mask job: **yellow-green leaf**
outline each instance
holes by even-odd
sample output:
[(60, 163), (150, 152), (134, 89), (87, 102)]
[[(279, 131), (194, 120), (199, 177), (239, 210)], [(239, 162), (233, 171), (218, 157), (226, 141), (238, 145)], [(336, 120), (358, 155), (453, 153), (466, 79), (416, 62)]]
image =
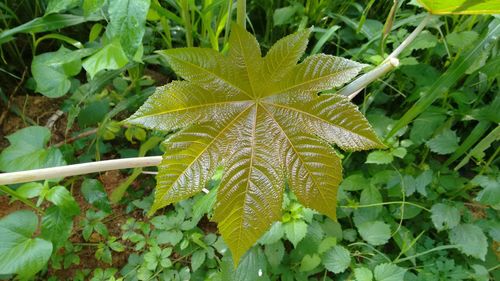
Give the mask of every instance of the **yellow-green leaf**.
[(310, 30), (304, 30), (286, 37), (274, 45), (263, 59), (256, 38), (241, 27), (235, 26), (230, 37), (230, 46), (227, 56), (209, 49), (195, 48), (174, 49), (162, 52), (173, 70), (186, 81), (176, 81), (158, 89), (138, 111), (127, 120), (131, 124), (164, 131), (181, 130), (165, 141), (166, 151), (159, 169), (154, 203), (150, 213), (169, 204), (188, 198), (203, 189), (219, 166), (224, 169), (217, 195), (214, 219), (237, 264), (248, 249), (280, 218), (285, 180), (302, 204), (336, 219), (336, 196), (342, 173), (341, 162), (330, 144), (335, 144), (343, 149), (356, 150), (383, 147), (365, 118), (347, 99), (334, 95), (317, 96), (318, 92), (340, 86), (355, 77), (364, 65), (346, 59), (325, 55), (315, 55), (297, 64), (305, 49)]
[(500, 1), (496, 0), (449, 0), (445, 1), (427, 0), (418, 0), (419, 3), (432, 14), (496, 14), (500, 13)]

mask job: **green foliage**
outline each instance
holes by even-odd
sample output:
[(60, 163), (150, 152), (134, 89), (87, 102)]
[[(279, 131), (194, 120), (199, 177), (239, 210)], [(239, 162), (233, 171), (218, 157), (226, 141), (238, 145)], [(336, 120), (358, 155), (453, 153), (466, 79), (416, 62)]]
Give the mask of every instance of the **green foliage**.
[(50, 137), (50, 132), (47, 128), (38, 126), (31, 126), (18, 131), (6, 137), (10, 141), (11, 145), (0, 153), (0, 170), (6, 172), (25, 170), (58, 166), (64, 165), (65, 162), (61, 153), (58, 148), (47, 148), (45, 147)]
[[(158, 211), (153, 218), (145, 216), (153, 207), (154, 168), (139, 168), (48, 182), (0, 186), (2, 222), (14, 216), (19, 243), (39, 241), (52, 249), (31, 264), (31, 248), (16, 250), (12, 259), (0, 255), (0, 279), (77, 280), (389, 280), (500, 280), (498, 264), (499, 222), (498, 142), (499, 138), (498, 57), (498, 18), (478, 15), (432, 17), (427, 26), (399, 56), (400, 66), (366, 87), (353, 100), (389, 149), (352, 153), (329, 147), (335, 135), (326, 135), (322, 127), (306, 131), (310, 136), (299, 143), (302, 148), (319, 141), (333, 153), (329, 161), (339, 169), (341, 160), (344, 178), (337, 190), (336, 223), (313, 207), (319, 195), (304, 203), (287, 173), (279, 174), (284, 195), (276, 220), (241, 259), (239, 267), (234, 268), (234, 256), (212, 222), (218, 210), (217, 197), (228, 168), (222, 161), (201, 180), (188, 173), (179, 189), (190, 190), (198, 186), (205, 194), (198, 194)], [(252, 81), (237, 71), (243, 60), (226, 67), (212, 68), (221, 58), (225, 66), (235, 58), (233, 34), (236, 5), (230, 1), (112, 1), (96, 0), (74, 1), (5, 1), (0, 3), (0, 88), (0, 136), (20, 134), (15, 140), (0, 139), (0, 161), (7, 169), (19, 165), (49, 166), (52, 154), (69, 164), (137, 156), (174, 155), (189, 152), (186, 148), (208, 144), (194, 132), (213, 126), (214, 114), (187, 115), (174, 119), (162, 130), (153, 132), (119, 121), (135, 112), (150, 95), (166, 97), (157, 107), (176, 109), (209, 101), (214, 90), (228, 101), (242, 94), (224, 87), (211, 88), (201, 82), (189, 91), (183, 88), (189, 81), (175, 81), (162, 90), (155, 86), (175, 79), (174, 71), (186, 80), (218, 78), (191, 65), (196, 75), (178, 72), (179, 65), (186, 62), (185, 52), (173, 48), (201, 46), (200, 63), (249, 92), (253, 86), (262, 93), (290, 86), (282, 75), (304, 64), (322, 62), (331, 54), (378, 66), (426, 16), (423, 8), (414, 1), (399, 1), (392, 11), (385, 1), (275, 1), (251, 0), (247, 1), (247, 25), (257, 39), (239, 49), (268, 55), (250, 62), (249, 70), (260, 75)], [(310, 95), (296, 90), (292, 104), (300, 110), (315, 107), (309, 98), (331, 100), (337, 86), (319, 83)], [(31, 213), (22, 221), (16, 209), (35, 209), (38, 218)], [(492, 3), (468, 1), (467, 12)], [(338, 184), (335, 176), (322, 181), (327, 187)], [(448, 5), (465, 1), (434, 1), (433, 5)], [(292, 42), (278, 39), (298, 31)], [(293, 128), (303, 120), (295, 117), (287, 122)], [(258, 72), (261, 63), (275, 66)], [(2, 231), (0, 241), (12, 240)], [(59, 116), (54, 124), (46, 121), (50, 117)], [(337, 175), (317, 167), (321, 174)], [(273, 63), (270, 57), (280, 58), (283, 63)], [(56, 97), (53, 101), (36, 93)], [(310, 32), (309, 47), (304, 41)], [(251, 99), (243, 94), (243, 102)]]
[[(193, 195), (201, 190), (219, 165), (223, 165), (224, 172), (218, 192), (214, 218), (219, 224), (219, 229), (232, 251), (235, 263), (279, 217), (281, 206), (284, 179), (280, 175), (286, 173), (290, 186), (304, 205), (320, 211), (335, 219), (335, 194), (341, 175), (340, 163), (330, 147), (309, 133), (312, 132), (344, 149), (353, 150), (383, 147), (367, 122), (354, 106), (339, 96), (317, 96), (316, 92), (344, 84), (357, 74), (363, 66), (352, 61), (325, 55), (312, 56), (295, 65), (303, 53), (307, 43), (308, 30), (285, 37), (271, 48), (265, 58), (261, 57), (259, 47), (254, 37), (236, 25), (229, 40), (230, 50), (227, 57), (208, 49), (178, 49), (163, 52), (173, 69), (186, 80), (159, 89), (127, 122), (153, 129), (168, 131), (187, 126), (189, 127), (167, 140), (168, 153), (160, 165), (157, 189), (151, 213), (162, 207)], [(304, 236), (303, 228), (294, 224), (284, 230), (295, 246)]]

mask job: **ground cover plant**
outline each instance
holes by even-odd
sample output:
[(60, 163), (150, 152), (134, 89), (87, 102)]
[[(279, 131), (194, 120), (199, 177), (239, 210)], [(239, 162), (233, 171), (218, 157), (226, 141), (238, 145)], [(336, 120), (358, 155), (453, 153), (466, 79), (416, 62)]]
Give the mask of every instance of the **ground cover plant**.
[[(151, 1), (58, 1), (22, 2), (6, 1), (1, 4), (1, 112), (0, 171), (11, 172), (66, 165), (40, 174), (0, 174), (0, 238), (0, 279), (45, 280), (498, 280), (500, 179), (498, 171), (499, 99), (498, 39), (500, 28), (498, 16), (478, 15), (499, 13), (496, 1), (450, 1), (449, 7), (427, 1)], [(440, 17), (428, 15), (426, 10), (436, 14), (454, 14)], [(351, 151), (378, 148), (368, 152)]]

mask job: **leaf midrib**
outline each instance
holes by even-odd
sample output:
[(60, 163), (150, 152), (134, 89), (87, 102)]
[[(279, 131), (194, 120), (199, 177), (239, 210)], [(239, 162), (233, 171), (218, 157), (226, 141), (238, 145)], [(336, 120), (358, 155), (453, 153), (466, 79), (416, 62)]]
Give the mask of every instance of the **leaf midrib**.
[(145, 118), (173, 113), (181, 111), (190, 111), (197, 108), (209, 107), (214, 106), (228, 104), (226, 105), (242, 103), (241, 104), (249, 103), (253, 104), (252, 100), (242, 100), (238, 101), (230, 101), (218, 102), (202, 104), (188, 107), (180, 108), (172, 110), (164, 111), (153, 114), (147, 115), (143, 115), (139, 117), (131, 119), (131, 120)]
[[(272, 113), (267, 110), (263, 105), (262, 108), (266, 111), (268, 115), (276, 124), (282, 132), (297, 156), (303, 164), (305, 168), (310, 176), (311, 179), (317, 187), (321, 186), (316, 182), (314, 178), (313, 173), (310, 171), (308, 166), (292, 142), (279, 122), (273, 117)], [(326, 203), (328, 201), (327, 200), (322, 191), (321, 188), (318, 188), (317, 189), (321, 195), (321, 196)], [(288, 166), (285, 162), (285, 166), (287, 166), (288, 168)]]
[[(287, 92), (292, 90), (295, 88), (301, 87), (307, 84), (314, 83), (318, 81), (322, 80), (328, 77), (339, 75), (341, 73), (352, 69), (357, 67), (352, 67), (344, 69), (343, 69), (327, 75), (318, 77), (313, 79), (309, 79), (307, 80), (284, 89), (281, 89), (277, 91), (265, 96), (264, 99), (268, 99), (277, 95), (287, 93)], [(294, 72), (293, 68), (288, 74)]]
[[(243, 110), (225, 126), (221, 129), (219, 133), (214, 137), (212, 141), (210, 141), (202, 151), (191, 161), (187, 167), (191, 167), (193, 163), (197, 161), (202, 154), (206, 152), (211, 145), (229, 128), (242, 116), (247, 110), (253, 106), (253, 104), (252, 104)], [(179, 174), (177, 178), (173, 181), (170, 188), (165, 194), (169, 192), (174, 185), (181, 176), (187, 169), (188, 168), (184, 169), (182, 173)]]
[(375, 143), (374, 141), (354, 131), (338, 125), (333, 123), (328, 120), (326, 120), (317, 116), (305, 111), (303, 111), (297, 108), (291, 107), (285, 105), (273, 103), (265, 101), (261, 101), (261, 104), (266, 104), (272, 106), (284, 108), (288, 110), (295, 111), (306, 115), (318, 120), (322, 122), (324, 122), (330, 125), (349, 132), (360, 137), (361, 137), (371, 143)]
[[(180, 59), (174, 56), (169, 56), (173, 59), (192, 66), (193, 67), (197, 69), (200, 69), (201, 71), (209, 73), (214, 76), (217, 77), (228, 84), (230, 86), (236, 89), (237, 89), (250, 98), (254, 98), (244, 90), (238, 86), (229, 81), (225, 78), (221, 76), (214, 72), (213, 72), (206, 68), (204, 68), (196, 64), (189, 62), (190, 61)], [(223, 66), (226, 67), (226, 65)], [(193, 83), (196, 84), (198, 83)]]

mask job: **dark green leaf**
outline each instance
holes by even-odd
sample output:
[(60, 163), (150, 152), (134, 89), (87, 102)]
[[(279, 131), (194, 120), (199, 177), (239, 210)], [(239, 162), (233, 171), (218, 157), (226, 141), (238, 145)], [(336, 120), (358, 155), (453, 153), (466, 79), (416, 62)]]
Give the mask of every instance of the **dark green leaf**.
[(111, 206), (106, 193), (103, 186), (100, 181), (93, 179), (84, 179), (81, 188), (82, 193), (86, 201), (91, 204), (95, 206), (95, 207), (108, 213), (111, 213)]
[(73, 218), (65, 213), (63, 209), (57, 206), (51, 206), (46, 210), (44, 215), (42, 218), (41, 237), (52, 242), (54, 246), (54, 249), (57, 249), (64, 245), (71, 234), (73, 226)]

